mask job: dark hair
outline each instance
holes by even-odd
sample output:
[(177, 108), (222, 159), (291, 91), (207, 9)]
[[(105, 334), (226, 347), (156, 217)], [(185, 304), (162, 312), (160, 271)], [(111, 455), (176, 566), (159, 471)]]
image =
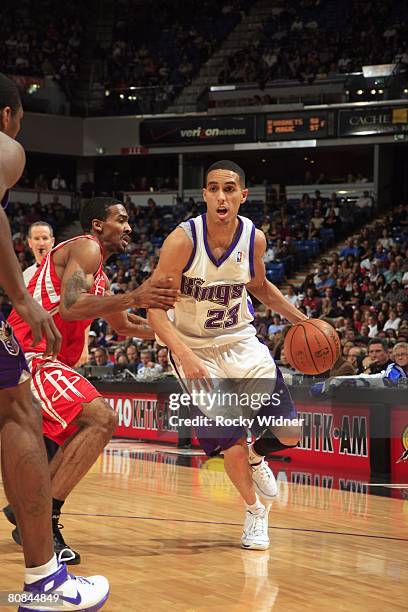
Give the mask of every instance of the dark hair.
[(44, 221), (36, 221), (29, 226), (28, 231), (28, 235), (29, 239), (31, 237), (32, 229), (35, 227), (47, 227), (49, 230), (52, 237), (54, 236), (53, 228), (52, 227), (48, 222)]
[(109, 208), (116, 205), (123, 205), (122, 202), (111, 197), (95, 197), (85, 202), (82, 206), (79, 217), (82, 228), (85, 232), (90, 232), (92, 228), (92, 221), (96, 219), (103, 221), (106, 220)]
[(207, 170), (205, 174), (205, 183), (207, 183), (208, 174), (213, 171), (219, 169), (225, 170), (229, 170), (236, 173), (239, 177), (242, 188), (245, 186), (245, 173), (241, 167), (233, 161), (227, 160), (220, 160), (220, 161), (213, 163)]
[(2, 73), (0, 73), (0, 110), (6, 107), (10, 107), (12, 111), (12, 114), (15, 114), (20, 107), (22, 107), (20, 94), (17, 86), (15, 82), (6, 76)]
[(384, 339), (379, 337), (375, 337), (370, 340), (368, 344), (369, 347), (375, 344), (381, 344), (385, 352), (386, 351), (387, 351), (389, 347), (388, 342)]

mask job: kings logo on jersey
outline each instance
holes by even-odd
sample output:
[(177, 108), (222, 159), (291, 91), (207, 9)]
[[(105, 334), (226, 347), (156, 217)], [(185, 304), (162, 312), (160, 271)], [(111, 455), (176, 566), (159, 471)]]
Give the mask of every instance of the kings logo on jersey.
[(8, 325), (6, 321), (1, 321), (0, 326), (0, 340), (10, 355), (17, 356), (20, 351), (20, 347), (13, 334), (13, 331), (10, 325)]

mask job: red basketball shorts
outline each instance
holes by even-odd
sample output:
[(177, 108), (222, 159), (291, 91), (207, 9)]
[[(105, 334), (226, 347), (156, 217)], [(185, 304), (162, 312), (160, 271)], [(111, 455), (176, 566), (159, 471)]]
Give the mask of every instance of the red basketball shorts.
[(59, 361), (54, 361), (49, 358), (45, 359), (37, 355), (32, 358), (30, 363), (32, 377), (31, 388), (34, 395), (41, 405), (43, 421), (43, 434), (61, 446), (71, 435), (77, 431), (77, 426), (72, 423), (82, 410), (82, 405), (90, 402), (101, 395), (90, 382), (73, 369)]

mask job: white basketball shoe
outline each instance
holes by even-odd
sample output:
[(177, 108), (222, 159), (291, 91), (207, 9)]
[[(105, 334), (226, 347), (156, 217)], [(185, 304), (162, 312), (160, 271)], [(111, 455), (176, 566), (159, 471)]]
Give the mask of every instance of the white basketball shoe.
[(278, 495), (278, 489), (275, 477), (272, 471), (263, 457), (261, 457), (254, 452), (251, 444), (248, 448), (249, 456), (249, 461), (252, 473), (252, 477), (256, 491), (260, 497), (266, 500), (270, 500)]
[(269, 507), (264, 507), (255, 512), (252, 512), (247, 508), (246, 513), (241, 543), (242, 548), (253, 550), (265, 550), (269, 548), (270, 542), (268, 532), (268, 523)]

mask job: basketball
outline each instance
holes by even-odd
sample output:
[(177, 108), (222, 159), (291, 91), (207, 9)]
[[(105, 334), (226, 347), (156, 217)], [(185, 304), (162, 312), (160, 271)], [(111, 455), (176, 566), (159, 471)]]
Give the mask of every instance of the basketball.
[(341, 353), (340, 339), (336, 331), (329, 323), (316, 319), (311, 319), (294, 324), (289, 330), (285, 338), (284, 347), (285, 355), (292, 367), (305, 374), (314, 375), (320, 374), (332, 368)]

